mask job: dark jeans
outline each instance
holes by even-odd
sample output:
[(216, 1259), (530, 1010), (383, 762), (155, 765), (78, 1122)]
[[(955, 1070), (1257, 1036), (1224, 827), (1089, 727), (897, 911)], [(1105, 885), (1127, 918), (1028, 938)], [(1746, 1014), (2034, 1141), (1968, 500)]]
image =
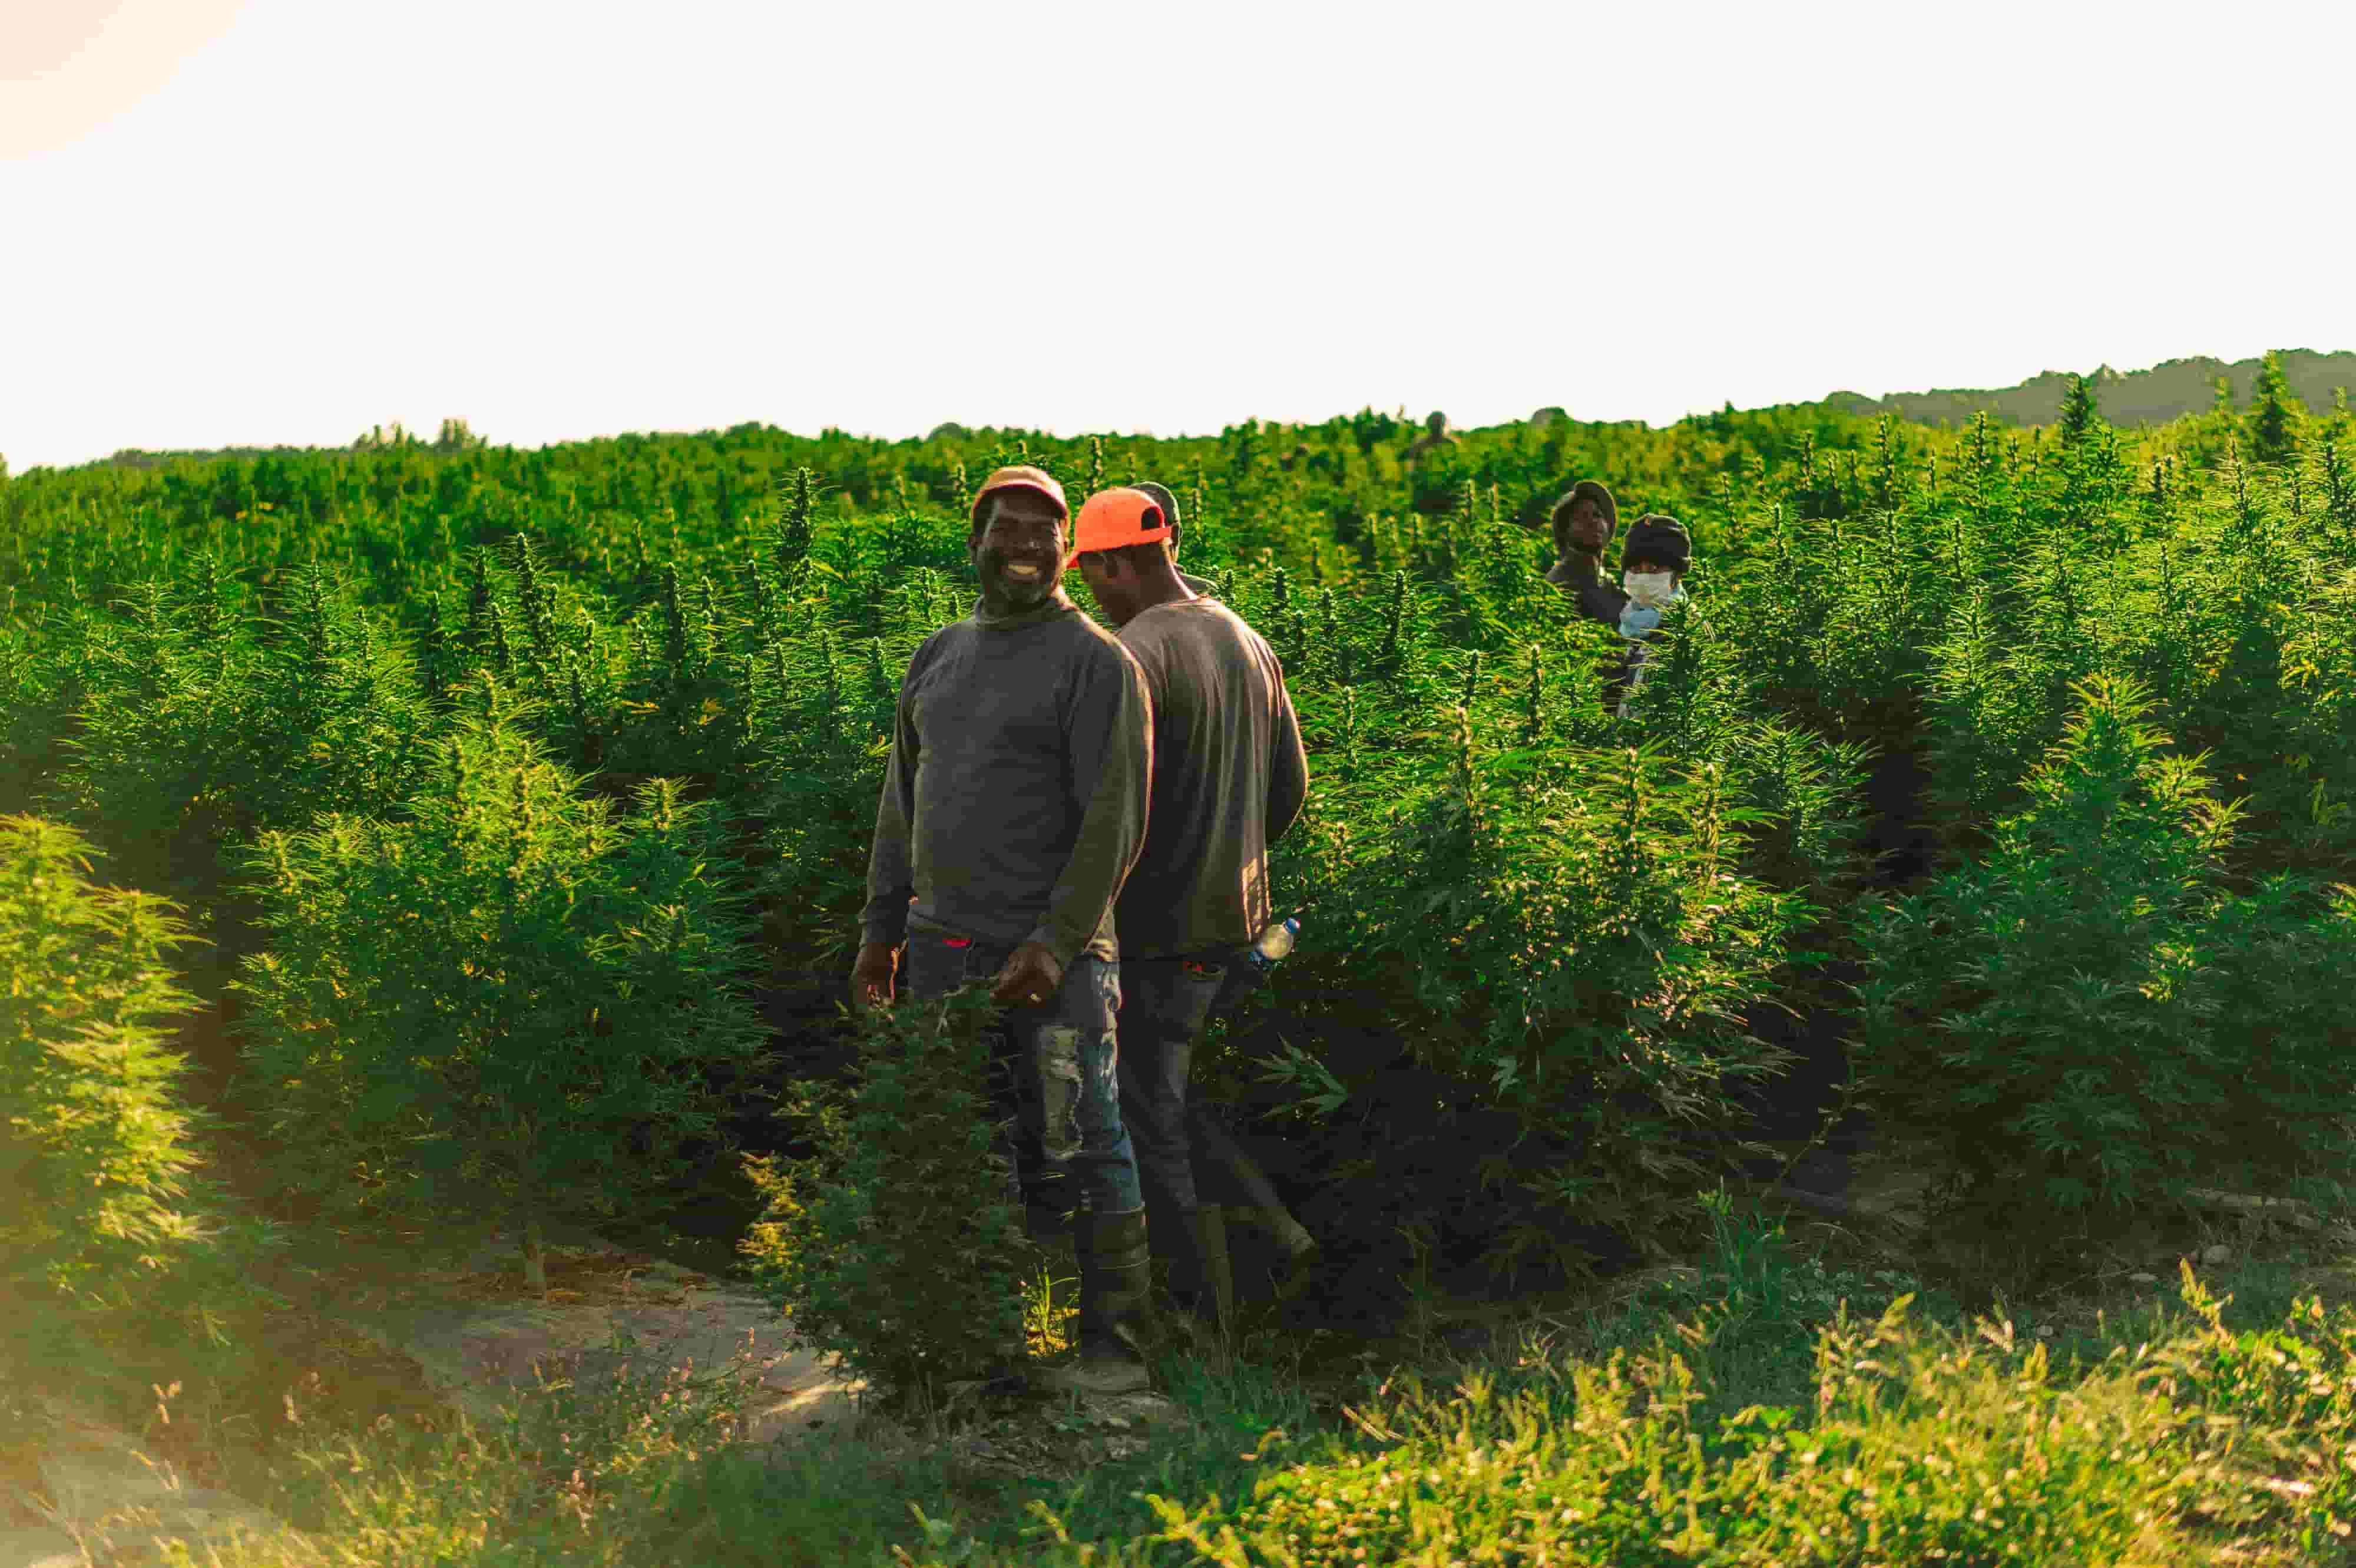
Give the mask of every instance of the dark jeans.
[[(1124, 983), (1118, 965), (1083, 955), (1067, 967), (1056, 995), (1044, 1005), (1006, 1007), (993, 1053), (993, 1090), (1000, 1122), (997, 1150), (1009, 1165), (1009, 1197), (1018, 1206), (1039, 1204), (1106, 1215), (1133, 1212), (1142, 1206), (1135, 1157), (1122, 1118), (1117, 1079), (1116, 1020)], [(901, 971), (906, 993), (916, 1003), (938, 999), (968, 983), (991, 984), (1012, 951), (1012, 946), (911, 929)]]
[(1149, 1215), (1192, 1210), (1197, 1204), (1185, 1119), (1187, 1089), (1193, 1055), (1233, 956), (1224, 950), (1181, 958), (1122, 961), (1119, 1024), (1121, 1047), (1119, 1062), (1121, 1118), (1133, 1141), (1138, 1176)]

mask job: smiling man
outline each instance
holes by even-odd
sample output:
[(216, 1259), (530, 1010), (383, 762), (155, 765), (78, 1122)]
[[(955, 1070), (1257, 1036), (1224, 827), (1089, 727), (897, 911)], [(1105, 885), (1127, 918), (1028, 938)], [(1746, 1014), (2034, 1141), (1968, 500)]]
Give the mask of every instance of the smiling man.
[[(1082, 1208), (1074, 1239), (1081, 1267), (1080, 1343), (1076, 1364), (1050, 1372), (1050, 1384), (1097, 1392), (1133, 1391), (1149, 1384), (1135, 1333), (1150, 1282), (1145, 1213), (1130, 1142), (1120, 1117), (1115, 1020), (1120, 998), (1113, 905), (1144, 841), (1151, 762), (1150, 703), (1137, 660), (1064, 594), (1066, 499), (1059, 483), (1037, 468), (1014, 466), (993, 473), (975, 499), (968, 548), (981, 592), (975, 613), (932, 634), (913, 656), (899, 695), (894, 743), (879, 804), (862, 946), (852, 978), (852, 1006), (888, 1004), (900, 970), (915, 1000), (931, 1000), (972, 982), (991, 982), (1012, 1046), (1017, 1117), (1038, 1148), (1040, 1173)], [(1004, 1131), (999, 1152), (1020, 1172), (1012, 1129)]]

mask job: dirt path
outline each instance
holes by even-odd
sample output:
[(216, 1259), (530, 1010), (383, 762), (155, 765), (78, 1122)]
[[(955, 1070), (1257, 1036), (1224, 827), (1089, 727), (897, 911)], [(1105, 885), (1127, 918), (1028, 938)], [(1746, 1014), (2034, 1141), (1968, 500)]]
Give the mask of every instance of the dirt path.
[(854, 1399), (862, 1385), (840, 1376), (812, 1352), (789, 1346), (784, 1320), (774, 1306), (746, 1287), (601, 1242), (584, 1240), (549, 1250), (547, 1297), (541, 1299), (522, 1286), (513, 1251), (494, 1242), (451, 1268), (425, 1270), (331, 1312), (335, 1320), (383, 1348), (413, 1359), (444, 1394), (482, 1420), (494, 1417), (501, 1405), (559, 1378), (589, 1388), (623, 1373), (733, 1378), (744, 1388), (748, 1443), (790, 1442), (819, 1432), (836, 1436), (859, 1420)]
[[(744, 1387), (746, 1444), (785, 1444), (855, 1432), (862, 1420), (854, 1400), (862, 1385), (787, 1342), (785, 1321), (750, 1289), (586, 1239), (551, 1251), (547, 1298), (524, 1291), (512, 1250), (494, 1243), (444, 1266), (411, 1267), (358, 1251), (325, 1293), (337, 1298), (322, 1316), (421, 1369), (436, 1394), (482, 1422), (498, 1421), (502, 1408), (562, 1380), (585, 1390), (623, 1374), (734, 1379)], [(64, 1568), (153, 1558), (155, 1538), (177, 1535), (197, 1543), (239, 1526), (273, 1528), (266, 1511), (225, 1491), (198, 1487), (143, 1455), (136, 1439), (61, 1407), (51, 1408), (39, 1443), (0, 1477), (0, 1568)]]
[[(857, 1408), (862, 1385), (789, 1342), (777, 1312), (751, 1288), (583, 1235), (550, 1250), (546, 1296), (525, 1290), (514, 1248), (497, 1242), (435, 1260), (411, 1251), (354, 1249), (316, 1277), (320, 1315), (421, 1373), (438, 1397), (486, 1422), (553, 1382), (591, 1390), (624, 1374), (734, 1379), (744, 1391), (744, 1443), (789, 1448), (810, 1439), (905, 1444), (910, 1436)], [(152, 1558), (142, 1547), (159, 1535), (181, 1535), (195, 1543), (238, 1526), (272, 1527), (265, 1511), (226, 1492), (198, 1487), (142, 1456), (134, 1439), (59, 1411), (36, 1460), (0, 1446), (0, 1568), (70, 1568)], [(1157, 1395), (1100, 1402), (1049, 1427), (1035, 1412), (1012, 1412), (963, 1431), (953, 1444), (961, 1465), (980, 1473), (1033, 1474), (1132, 1452), (1151, 1442), (1150, 1429), (1183, 1413)], [(1900, 1255), (1922, 1233), (1924, 1198), (1935, 1177), (1923, 1149), (1895, 1136), (1861, 1151), (1839, 1197), (1842, 1228)], [(1496, 1326), (1534, 1303), (1458, 1304), (1463, 1326)], [(1623, 1294), (1673, 1270), (1643, 1272), (1619, 1283)], [(1780, 1207), (1771, 1188), (1749, 1194), (1746, 1206)]]
[(0, 1502), (0, 1568), (88, 1568), (88, 1564), (153, 1560), (156, 1539), (178, 1537), (194, 1546), (239, 1528), (271, 1530), (275, 1524), (264, 1511), (226, 1492), (190, 1486), (169, 1466), (150, 1462), (131, 1437), (59, 1409), (50, 1410), (50, 1429), (27, 1476), (12, 1475), (8, 1494)]

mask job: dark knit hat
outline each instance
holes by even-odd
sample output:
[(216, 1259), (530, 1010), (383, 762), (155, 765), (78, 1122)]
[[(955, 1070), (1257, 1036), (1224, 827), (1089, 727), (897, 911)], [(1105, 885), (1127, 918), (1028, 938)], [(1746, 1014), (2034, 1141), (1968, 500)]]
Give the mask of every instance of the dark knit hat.
[(1665, 563), (1671, 570), (1682, 573), (1690, 567), (1691, 543), (1686, 530), (1674, 518), (1661, 514), (1648, 514), (1633, 524), (1620, 554), (1623, 570), (1632, 569), (1634, 563), (1644, 561)]
[(1607, 487), (1599, 481), (1586, 479), (1579, 481), (1555, 502), (1548, 514), (1558, 553), (1569, 548), (1567, 532), (1569, 511), (1581, 499), (1592, 501), (1602, 515), (1606, 525), (1606, 543), (1617, 529), (1616, 504)]

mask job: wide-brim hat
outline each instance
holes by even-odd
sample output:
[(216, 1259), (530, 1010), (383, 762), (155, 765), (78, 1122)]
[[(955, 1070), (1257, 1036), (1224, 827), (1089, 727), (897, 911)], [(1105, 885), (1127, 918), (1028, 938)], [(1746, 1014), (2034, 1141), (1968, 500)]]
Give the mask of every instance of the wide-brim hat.
[(1549, 510), (1548, 520), (1550, 525), (1559, 534), (1567, 521), (1569, 511), (1581, 499), (1593, 502), (1604, 520), (1607, 538), (1617, 532), (1616, 502), (1608, 488), (1601, 481), (1584, 479), (1576, 483), (1558, 499)]

